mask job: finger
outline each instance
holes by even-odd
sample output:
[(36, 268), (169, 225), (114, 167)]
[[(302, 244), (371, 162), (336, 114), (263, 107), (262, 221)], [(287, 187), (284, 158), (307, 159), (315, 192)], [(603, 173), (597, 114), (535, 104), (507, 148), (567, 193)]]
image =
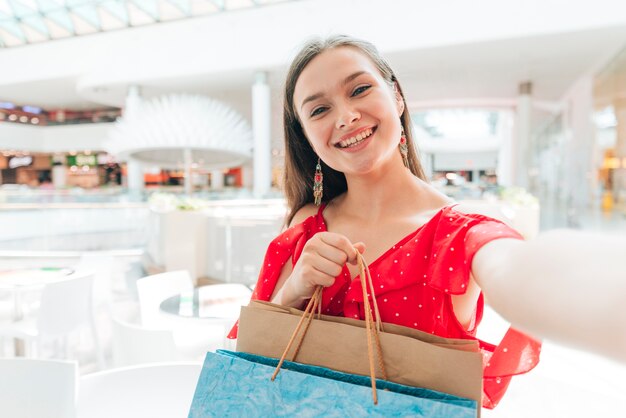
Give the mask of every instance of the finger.
[(334, 278), (340, 275), (343, 268), (343, 264), (338, 264), (332, 261), (322, 257), (318, 257), (313, 261), (312, 265), (316, 270), (320, 272), (330, 276)]
[(325, 287), (328, 287), (333, 285), (335, 281), (335, 276), (330, 275), (316, 269), (315, 269), (317, 274), (316, 275), (314, 279), (314, 280), (317, 285), (321, 285)]
[(365, 244), (361, 242), (360, 242), (353, 244), (352, 252), (353, 256), (348, 259), (349, 262), (354, 265), (358, 264), (358, 254), (363, 254), (365, 250)]
[(352, 244), (348, 238), (343, 235), (334, 233), (322, 233), (321, 238), (322, 242), (337, 248), (345, 253), (348, 261), (356, 258), (356, 252)]
[(348, 255), (342, 250), (338, 248), (328, 244), (322, 242), (316, 249), (317, 254), (322, 257), (338, 265), (343, 266), (348, 260)]

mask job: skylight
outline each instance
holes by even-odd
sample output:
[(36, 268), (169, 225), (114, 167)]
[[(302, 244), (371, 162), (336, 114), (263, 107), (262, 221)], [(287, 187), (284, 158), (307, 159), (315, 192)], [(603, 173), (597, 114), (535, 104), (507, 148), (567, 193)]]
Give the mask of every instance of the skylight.
[(65, 38), (152, 24), (261, 6), (295, 0), (0, 0), (0, 49)]
[(498, 120), (499, 116), (498, 112), (485, 110), (463, 109), (441, 109), (436, 110), (417, 112), (412, 115), (413, 122), (417, 125), (420, 126), (433, 137), (455, 138), (456, 139), (467, 138), (490, 137), (496, 135)]

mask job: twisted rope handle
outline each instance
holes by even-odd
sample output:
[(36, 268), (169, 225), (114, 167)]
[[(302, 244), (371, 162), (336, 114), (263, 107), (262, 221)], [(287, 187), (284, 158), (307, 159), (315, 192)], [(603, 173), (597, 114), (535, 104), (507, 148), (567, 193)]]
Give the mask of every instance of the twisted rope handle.
[[(318, 304), (321, 306), (321, 295), (323, 287), (321, 286), (317, 286), (304, 312), (285, 349), (273, 374), (270, 380), (274, 381), (289, 351), (303, 324), (306, 320), (306, 325), (295, 352), (296, 355), (300, 348), (312, 319), (313, 313)], [(295, 354), (291, 360), (295, 360)]]
[[(358, 256), (357, 259), (360, 271), (360, 278), (363, 295), (364, 310), (366, 326), (370, 375), (374, 404), (377, 404), (376, 378), (376, 374), (374, 362), (373, 343), (376, 347), (379, 367), (383, 375), (384, 380), (388, 380), (382, 357), (382, 351), (380, 343), (379, 334), (382, 328), (370, 272), (361, 254), (357, 252)], [(376, 314), (376, 318), (374, 321), (372, 310), (367, 292), (368, 283), (370, 289), (374, 311)]]
[[(357, 251), (357, 260), (360, 272), (360, 281), (362, 286), (365, 316), (371, 386), (374, 404), (377, 404), (376, 377), (376, 371), (374, 361), (373, 345), (376, 345), (376, 352), (378, 359), (378, 364), (383, 376), (383, 380), (387, 380), (387, 376), (383, 361), (382, 352), (379, 335), (383, 330), (382, 322), (380, 318), (373, 285), (369, 269), (362, 255)], [(274, 381), (282, 366), (287, 356), (287, 355), (304, 324), (304, 328), (297, 344), (292, 360), (295, 361), (303, 342), (316, 310), (318, 319), (321, 315), (322, 294), (323, 286), (317, 286), (304, 312), (285, 349), (273, 374), (270, 380)], [(375, 318), (374, 319), (367, 292), (368, 286), (370, 291)]]

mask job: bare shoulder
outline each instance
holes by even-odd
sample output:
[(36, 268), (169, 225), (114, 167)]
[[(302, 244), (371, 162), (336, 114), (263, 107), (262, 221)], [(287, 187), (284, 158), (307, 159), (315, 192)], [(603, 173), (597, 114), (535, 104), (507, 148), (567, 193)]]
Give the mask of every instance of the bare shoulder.
[(309, 217), (318, 213), (319, 207), (311, 203), (309, 203), (301, 208), (297, 211), (289, 225), (290, 227), (298, 224), (302, 222)]
[(454, 209), (456, 211), (463, 214), (470, 214), (487, 215), (485, 209), (482, 205), (478, 204), (473, 204), (469, 202), (456, 202)]
[(506, 217), (502, 212), (499, 206), (492, 204), (478, 201), (474, 202), (472, 201), (470, 202), (460, 202), (455, 205), (454, 210), (460, 213), (467, 215), (480, 215), (487, 216), (491, 218), (497, 219), (506, 223), (510, 223), (511, 220)]
[(454, 207), (454, 210), (460, 213), (467, 214), (481, 215), (501, 221), (511, 227), (514, 227), (512, 218), (503, 213), (501, 206), (493, 203), (478, 201), (471, 201), (469, 202), (461, 202)]

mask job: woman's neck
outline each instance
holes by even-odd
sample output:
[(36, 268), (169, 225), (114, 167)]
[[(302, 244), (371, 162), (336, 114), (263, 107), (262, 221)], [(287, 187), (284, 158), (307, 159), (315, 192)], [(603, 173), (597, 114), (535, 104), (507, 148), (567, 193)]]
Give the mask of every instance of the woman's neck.
[(365, 217), (371, 221), (374, 221), (390, 214), (390, 208), (394, 208), (393, 212), (397, 215), (402, 213), (404, 208), (414, 211), (416, 204), (429, 194), (427, 185), (416, 177), (402, 165), (394, 164), (393, 166), (363, 175), (346, 175), (348, 189), (345, 194), (336, 199), (336, 205), (341, 208), (341, 213), (357, 218)]

